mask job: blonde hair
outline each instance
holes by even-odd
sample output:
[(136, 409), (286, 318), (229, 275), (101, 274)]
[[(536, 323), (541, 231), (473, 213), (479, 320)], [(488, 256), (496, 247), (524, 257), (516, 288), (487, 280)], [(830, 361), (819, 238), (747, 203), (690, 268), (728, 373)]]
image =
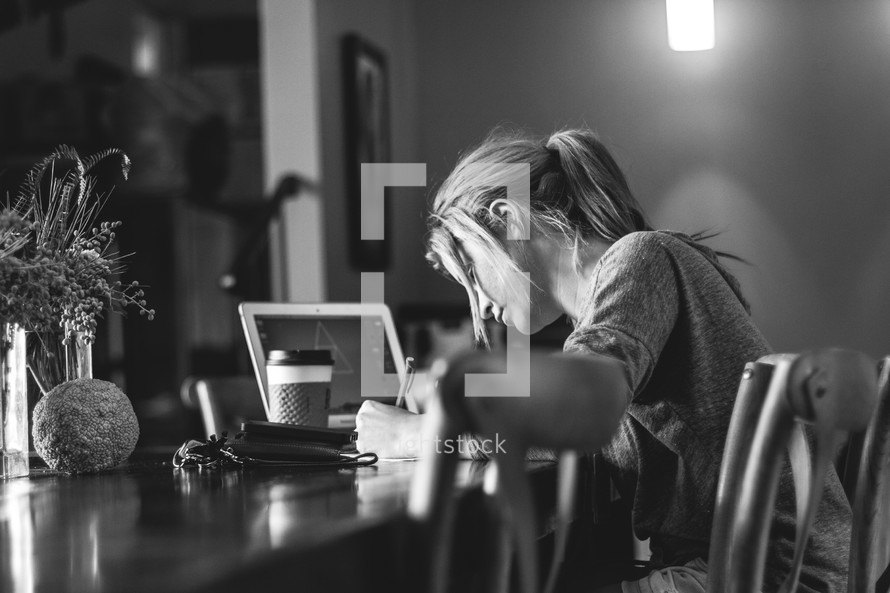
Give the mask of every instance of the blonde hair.
[(489, 341), (471, 279), (460, 255), (461, 244), (472, 243), (479, 247), (491, 265), (508, 284), (522, 270), (505, 249), (506, 232), (504, 221), (492, 212), (490, 207), (495, 200), (506, 198), (506, 186), (519, 175), (514, 168), (499, 166), (505, 164), (529, 164), (530, 200), (528, 205), (515, 203), (528, 218), (531, 233), (547, 233), (573, 249), (575, 266), (580, 268), (579, 252), (592, 238), (612, 243), (631, 232), (651, 229), (622, 172), (609, 152), (592, 131), (584, 129), (561, 130), (545, 138), (523, 131), (495, 128), (479, 146), (464, 155), (436, 192), (428, 219), (427, 260), (438, 270), (463, 285), (468, 293), (477, 341), (488, 347)]

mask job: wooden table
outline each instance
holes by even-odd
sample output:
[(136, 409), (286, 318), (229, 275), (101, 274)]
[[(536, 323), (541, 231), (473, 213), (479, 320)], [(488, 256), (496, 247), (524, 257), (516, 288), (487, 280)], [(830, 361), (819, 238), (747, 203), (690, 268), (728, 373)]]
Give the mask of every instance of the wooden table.
[[(410, 538), (405, 537), (407, 519), (404, 511), (415, 462), (381, 462), (371, 467), (311, 471), (285, 468), (175, 469), (171, 463), (174, 447), (139, 451), (125, 464), (109, 472), (71, 477), (42, 468), (39, 458), (32, 457), (31, 477), (0, 481), (0, 592), (73, 592), (167, 593), (201, 591), (388, 591), (413, 590), (405, 575), (413, 559)], [(459, 471), (461, 523), (472, 533), (481, 506), (480, 465), (476, 462), (463, 462)], [(539, 511), (540, 530), (546, 530), (555, 495), (555, 463), (539, 463), (528, 466)]]

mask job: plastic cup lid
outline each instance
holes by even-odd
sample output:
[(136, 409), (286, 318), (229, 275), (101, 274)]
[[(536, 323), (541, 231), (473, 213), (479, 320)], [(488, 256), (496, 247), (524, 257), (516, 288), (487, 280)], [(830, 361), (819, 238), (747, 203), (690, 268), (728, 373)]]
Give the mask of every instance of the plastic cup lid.
[(267, 360), (267, 365), (333, 365), (334, 361), (331, 354), (330, 350), (272, 350), (268, 353)]

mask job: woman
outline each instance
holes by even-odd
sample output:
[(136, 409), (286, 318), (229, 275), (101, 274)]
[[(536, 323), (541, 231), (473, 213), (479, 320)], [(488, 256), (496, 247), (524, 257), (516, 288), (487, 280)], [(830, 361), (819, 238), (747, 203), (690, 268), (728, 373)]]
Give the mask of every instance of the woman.
[[(613, 357), (624, 364), (627, 385), (607, 392), (591, 387), (590, 397), (601, 403), (621, 398), (626, 408), (618, 433), (603, 451), (617, 488), (632, 504), (633, 528), (640, 539), (650, 538), (656, 570), (642, 580), (621, 583), (623, 591), (705, 591), (708, 545), (724, 440), (744, 364), (769, 353), (771, 349), (751, 319), (738, 283), (700, 238), (650, 228), (617, 163), (592, 131), (567, 129), (542, 140), (525, 134), (496, 131), (473, 151), (463, 157), (436, 194), (431, 213), (428, 258), (435, 267), (466, 287), (479, 341), (488, 342), (483, 320), (491, 318), (531, 335), (566, 313), (575, 326), (563, 350)], [(849, 540), (850, 509), (836, 476), (832, 474), (805, 561), (800, 591), (843, 591), (846, 586), (846, 544)], [(359, 448), (374, 449), (416, 438), (420, 418), (368, 401), (358, 415)], [(786, 574), (793, 550), (794, 501), (790, 481), (784, 476), (763, 589), (775, 592)], [(506, 196), (505, 185), (516, 180), (517, 170), (502, 164), (529, 163), (531, 195), (527, 206)], [(523, 291), (523, 271), (530, 275), (530, 292)], [(528, 230), (529, 241), (508, 240)]]

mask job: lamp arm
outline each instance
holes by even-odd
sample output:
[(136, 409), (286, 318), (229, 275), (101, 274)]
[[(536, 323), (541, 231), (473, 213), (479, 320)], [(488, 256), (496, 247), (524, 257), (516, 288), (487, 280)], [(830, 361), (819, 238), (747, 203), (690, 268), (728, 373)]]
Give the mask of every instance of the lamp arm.
[(241, 290), (240, 277), (244, 269), (267, 240), (268, 226), (273, 219), (277, 217), (285, 200), (289, 197), (300, 194), (303, 189), (314, 187), (312, 183), (292, 173), (287, 173), (281, 177), (272, 195), (252, 222), (245, 239), (239, 244), (235, 257), (225, 273), (220, 276), (219, 281), (220, 287), (229, 292), (236, 294)]

